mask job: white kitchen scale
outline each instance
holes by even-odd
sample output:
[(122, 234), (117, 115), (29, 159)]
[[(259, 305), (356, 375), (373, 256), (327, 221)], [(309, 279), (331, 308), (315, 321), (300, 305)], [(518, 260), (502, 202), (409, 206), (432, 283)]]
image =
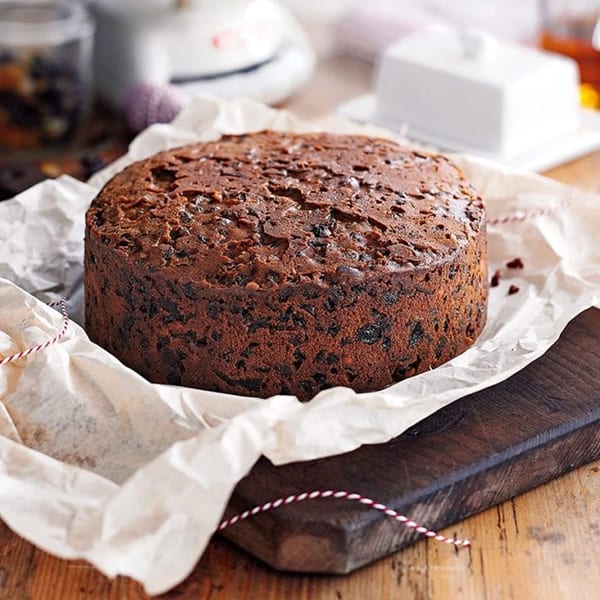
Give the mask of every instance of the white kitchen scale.
[(281, 102), (307, 80), (314, 67), (315, 55), (302, 28), (288, 9), (276, 0), (128, 0), (95, 0), (93, 7), (97, 24), (94, 60), (96, 85), (101, 94), (118, 106), (122, 106), (131, 90), (137, 85), (169, 86), (185, 95), (210, 94), (221, 96), (246, 96), (271, 104)]

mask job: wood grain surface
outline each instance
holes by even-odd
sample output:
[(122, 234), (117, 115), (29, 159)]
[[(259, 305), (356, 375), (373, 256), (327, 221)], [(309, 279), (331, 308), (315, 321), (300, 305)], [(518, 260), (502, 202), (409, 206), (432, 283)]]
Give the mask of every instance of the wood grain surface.
[[(248, 600), (311, 599), (352, 600), (397, 598), (413, 600), (460, 598), (469, 600), (558, 599), (596, 600), (599, 596), (600, 550), (600, 461), (596, 461), (465, 520), (442, 532), (448, 535), (466, 535), (473, 541), (472, 549), (458, 551), (428, 540), (423, 540), (350, 575), (305, 576), (279, 573), (220, 538), (213, 539), (189, 579), (161, 598), (172, 600)], [(134, 600), (147, 598), (140, 585), (126, 578), (108, 579), (83, 561), (63, 561), (38, 550), (0, 524), (0, 600)], [(348, 58), (332, 56), (322, 61), (312, 82), (289, 106), (304, 116), (315, 117), (325, 114), (337, 103), (367, 90), (371, 72), (367, 65)], [(549, 172), (551, 177), (589, 189), (600, 190), (600, 152)]]

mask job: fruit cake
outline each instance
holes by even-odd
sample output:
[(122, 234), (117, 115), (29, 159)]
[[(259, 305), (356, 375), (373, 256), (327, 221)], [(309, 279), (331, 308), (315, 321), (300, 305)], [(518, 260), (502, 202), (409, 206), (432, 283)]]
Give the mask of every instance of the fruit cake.
[(295, 134), (266, 131), (171, 149), (129, 166), (108, 181), (87, 212), (85, 252), (86, 326), (90, 338), (151, 381), (261, 397), (291, 393), (306, 401), (324, 388), (347, 386), (358, 392), (374, 391), (441, 364), (467, 349), (480, 333), (486, 320), (487, 280), (485, 216), (482, 200), (458, 167), (445, 156), (411, 150), (384, 139), (326, 133)]

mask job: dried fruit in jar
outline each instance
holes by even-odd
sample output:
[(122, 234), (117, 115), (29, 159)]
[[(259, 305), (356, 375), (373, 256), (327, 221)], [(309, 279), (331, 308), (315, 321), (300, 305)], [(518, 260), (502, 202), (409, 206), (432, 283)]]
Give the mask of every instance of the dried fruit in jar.
[(64, 142), (71, 139), (81, 117), (84, 107), (84, 91), (79, 73), (73, 64), (52, 53), (46, 54), (37, 51), (19, 52), (2, 51), (0, 55), (0, 146), (19, 150)]

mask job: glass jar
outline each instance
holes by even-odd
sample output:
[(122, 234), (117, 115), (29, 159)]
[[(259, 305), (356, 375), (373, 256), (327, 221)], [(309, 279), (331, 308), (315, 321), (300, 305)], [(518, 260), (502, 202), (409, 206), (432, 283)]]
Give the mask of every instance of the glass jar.
[(12, 1), (0, 0), (0, 149), (20, 150), (68, 142), (73, 138), (89, 109), (93, 26), (91, 18), (84, 4), (75, 0), (18, 0)]
[(540, 44), (545, 49), (562, 54), (574, 59), (578, 63), (581, 79), (581, 99), (584, 106), (600, 109), (600, 0), (542, 0), (542, 28)]

